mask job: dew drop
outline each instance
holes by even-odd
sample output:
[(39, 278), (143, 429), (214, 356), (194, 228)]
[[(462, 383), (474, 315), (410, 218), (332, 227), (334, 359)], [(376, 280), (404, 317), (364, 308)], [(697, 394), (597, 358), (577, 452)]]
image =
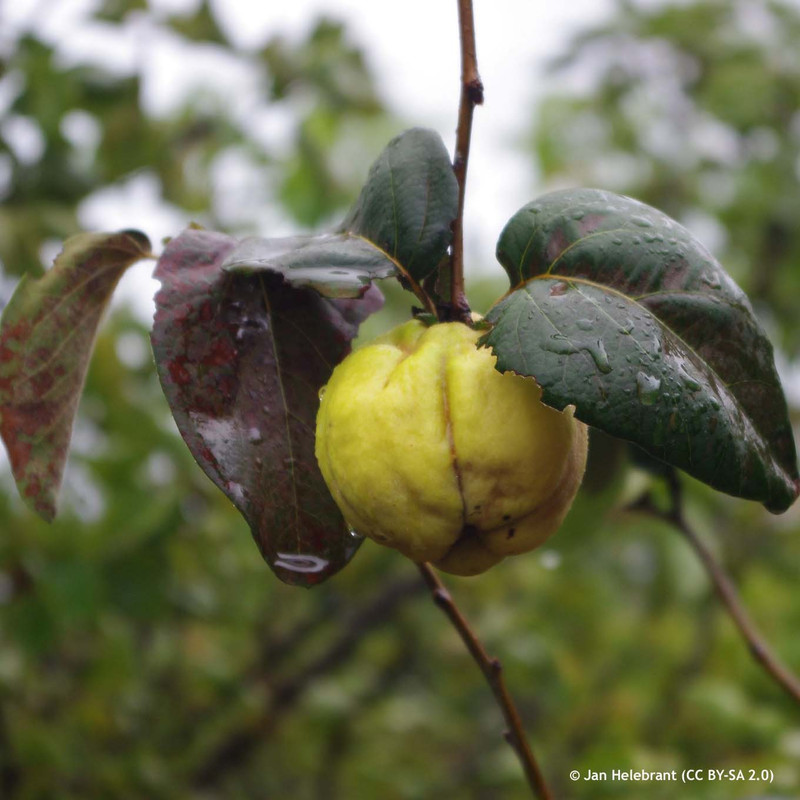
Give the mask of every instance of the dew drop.
[(253, 444), (257, 444), (263, 441), (263, 435), (260, 429), (256, 427), (251, 427), (248, 432), (248, 438), (249, 442)]
[(246, 498), (246, 494), (243, 486), (237, 482), (229, 481), (227, 487), (229, 495), (234, 502), (243, 502)]
[(631, 216), (629, 220), (636, 225), (643, 228), (652, 228), (652, 222), (644, 217), (636, 216)]
[(618, 327), (618, 332), (623, 335), (630, 335), (634, 329), (634, 324), (632, 320), (627, 320)]
[(661, 384), (660, 379), (653, 376), (648, 375), (639, 370), (636, 377), (637, 381), (637, 392), (640, 402), (644, 405), (653, 405), (656, 401), (658, 397)]
[(701, 384), (687, 371), (685, 363), (681, 362), (678, 366), (678, 372), (682, 381), (690, 391), (697, 391), (701, 388)]
[(558, 333), (552, 335), (543, 344), (544, 349), (560, 355), (570, 355), (578, 352), (580, 347), (575, 344), (563, 334)]
[(606, 374), (612, 371), (608, 356), (602, 340), (597, 340), (582, 346), (587, 350), (592, 357), (598, 370), (602, 373)]
[(575, 322), (578, 328), (584, 331), (589, 331), (593, 329), (594, 325), (593, 321), (589, 319), (580, 319)]
[(701, 275), (701, 281), (713, 289), (717, 289), (721, 288), (721, 281), (718, 275), (713, 272), (706, 272)]
[(583, 210), (575, 210), (571, 215), (572, 219), (578, 221), (582, 219), (585, 215), (585, 211)]

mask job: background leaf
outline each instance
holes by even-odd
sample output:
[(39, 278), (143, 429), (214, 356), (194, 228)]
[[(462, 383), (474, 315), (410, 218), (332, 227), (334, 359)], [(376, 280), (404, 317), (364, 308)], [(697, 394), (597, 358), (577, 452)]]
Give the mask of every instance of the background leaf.
[(451, 224), (457, 213), (458, 187), (447, 150), (438, 134), (431, 130), (416, 128), (404, 132), (391, 141), (371, 167), (367, 180), (358, 199), (341, 227), (341, 231), (361, 236), (373, 243), (384, 252), (415, 281), (420, 281), (435, 270), (451, 241)]
[(367, 290), (372, 280), (398, 275), (397, 267), (387, 254), (367, 240), (358, 236), (345, 233), (273, 238), (250, 237), (240, 242), (223, 262), (223, 268), (231, 272), (250, 274), (267, 271), (280, 274), (286, 282), (297, 288), (311, 288), (328, 297), (359, 297)]
[(350, 534), (318, 470), (314, 450), (318, 392), (326, 382), (334, 365), (346, 355), (361, 319), (381, 305), (380, 294), (370, 291), (361, 300), (329, 300), (310, 290), (287, 287), (278, 275), (267, 273), (250, 276), (226, 273), (221, 266), (236, 246), (234, 239), (218, 233), (190, 229), (168, 244), (155, 273), (161, 281), (152, 340), (161, 383), (181, 433), (198, 463), (246, 518), (260, 551), (277, 575), (287, 583), (311, 585), (331, 576), (349, 561), (361, 541)]
[(794, 442), (785, 401), (773, 361), (772, 348), (745, 295), (704, 248), (684, 228), (660, 212), (634, 200), (596, 189), (558, 191), (524, 207), (509, 221), (498, 242), (498, 257), (514, 283), (525, 282), (501, 301), (487, 316), (496, 326), (483, 340), (498, 355), (498, 368), (533, 376), (544, 387), (544, 401), (558, 408), (575, 403), (578, 418), (622, 438), (635, 442), (653, 455), (679, 467), (721, 491), (761, 501), (772, 511), (785, 511), (800, 491)]
[(37, 280), (24, 275), (4, 312), (0, 326), (0, 433), (8, 451), (14, 476), (21, 495), (48, 522), (55, 516), (58, 492), (63, 475), (73, 425), (100, 319), (121, 276), (132, 263), (148, 256), (151, 244), (145, 235), (136, 230), (110, 234), (81, 234), (68, 239), (50, 271)]

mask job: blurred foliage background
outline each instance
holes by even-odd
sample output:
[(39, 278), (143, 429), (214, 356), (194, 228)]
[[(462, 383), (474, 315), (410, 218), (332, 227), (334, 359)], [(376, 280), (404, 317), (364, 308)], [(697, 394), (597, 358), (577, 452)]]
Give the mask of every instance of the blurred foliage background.
[[(58, 520), (49, 527), (22, 507), (4, 461), (0, 467), (0, 798), (90, 798), (520, 798), (529, 796), (488, 689), (454, 633), (430, 601), (411, 563), (368, 542), (347, 569), (313, 592), (285, 587), (262, 563), (244, 522), (195, 465), (175, 430), (153, 368), (146, 328), (125, 304), (116, 306), (101, 332), (78, 421)], [(553, 791), (562, 798), (797, 798), (800, 794), (800, 712), (753, 662), (684, 541), (670, 527), (624, 509), (638, 493), (660, 481), (632, 463), (624, 445), (595, 438), (589, 475), (564, 530), (541, 551), (502, 564), (480, 578), (447, 581), (491, 653), (500, 657)], [(93, 63), (64, 65), (57, 48), (32, 30), (0, 35), (0, 306), (22, 273), (40, 273), (56, 242), (77, 231), (82, 208), (102, 191), (146, 175), (161, 202), (210, 227), (241, 233), (258, 230), (259, 213), (269, 205), (302, 227), (326, 225), (350, 204), (374, 155), (404, 125), (388, 111), (361, 47), (335, 20), (310, 21), (304, 41), (271, 40), (247, 53), (234, 51), (205, 1), (189, 16), (153, 16), (145, 0), (104, 0), (85, 22), (112, 38), (143, 15), (181, 44), (189, 58), (226, 57), (258, 69), (262, 104), (237, 116), (227, 95), (198, 91), (166, 115), (142, 104), (144, 72), (112, 73)], [(539, 177), (530, 196), (555, 187), (590, 185), (630, 194), (667, 211), (701, 235), (754, 300), (787, 377), (800, 370), (800, 9), (795, 3), (747, 0), (641, 4), (621, 0), (606, 25), (581, 33), (551, 69), (552, 90), (519, 143)], [(752, 503), (724, 497), (685, 478), (689, 517), (729, 570), (756, 622), (786, 662), (800, 672), (800, 510), (774, 518)], [(570, 782), (569, 770), (713, 768), (773, 769), (774, 784), (703, 782), (687, 791), (669, 784)], [(367, 326), (366, 337), (408, 315), (410, 297), (387, 286), (388, 307)], [(475, 307), (483, 311), (505, 288), (499, 269), (469, 289)], [(282, 147), (273, 147), (259, 131), (275, 115), (288, 131)], [(798, 420), (796, 377), (789, 401)]]

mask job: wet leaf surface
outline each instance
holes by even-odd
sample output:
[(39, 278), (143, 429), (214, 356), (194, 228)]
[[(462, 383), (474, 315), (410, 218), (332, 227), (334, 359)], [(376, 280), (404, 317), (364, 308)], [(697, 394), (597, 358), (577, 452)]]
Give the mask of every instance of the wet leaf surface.
[(312, 288), (322, 295), (330, 297), (359, 297), (366, 291), (371, 281), (398, 275), (398, 269), (390, 257), (368, 241), (358, 236), (342, 233), (268, 239), (253, 237), (241, 240), (225, 260), (223, 268), (232, 272), (249, 274), (266, 271), (280, 274), (286, 282), (297, 288)]
[(360, 195), (341, 228), (341, 232), (359, 236), (371, 242), (387, 254), (405, 273), (418, 282), (433, 272), (446, 252), (452, 237), (451, 224), (457, 213), (458, 187), (447, 150), (438, 134), (430, 130), (415, 128), (405, 132), (391, 141), (372, 166)]
[(446, 148), (436, 132), (423, 129), (410, 129), (392, 140), (371, 167), (364, 187), (342, 226), (334, 233), (268, 239), (255, 237), (241, 241), (226, 258), (223, 265), (226, 270), (239, 273), (273, 272), (282, 275), (285, 281), (296, 288), (310, 287), (326, 297), (359, 297), (372, 280), (394, 276), (418, 282), (435, 271), (451, 241), (451, 224), (457, 213), (458, 188)]
[(535, 377), (544, 389), (543, 400), (558, 409), (574, 403), (577, 417), (613, 435), (632, 441), (659, 459), (679, 467), (723, 492), (760, 501), (774, 512), (786, 510), (800, 492), (795, 447), (783, 392), (774, 366), (772, 348), (745, 295), (707, 251), (684, 228), (660, 212), (631, 199), (596, 190), (558, 191), (524, 207), (513, 217), (499, 239), (498, 257), (517, 286), (486, 315), (495, 328), (481, 340), (498, 355), (498, 368)]
[(238, 275), (223, 271), (222, 265), (237, 245), (234, 239), (218, 233), (190, 229), (170, 243), (159, 261), (155, 276), (162, 281), (152, 338), (160, 379), (180, 432), (200, 466), (246, 518), (263, 557), (279, 577), (288, 583), (313, 586), (336, 572), (348, 562), (361, 542), (350, 534), (318, 470), (314, 451), (315, 425), (319, 393), (335, 364), (346, 355), (361, 320), (381, 306), (382, 296), (372, 287), (358, 300), (329, 300), (310, 290), (287, 286), (277, 274)]
[(146, 236), (136, 230), (110, 234), (80, 234), (66, 241), (51, 270), (39, 279), (23, 277), (3, 314), (0, 326), (0, 433), (9, 453), (12, 470), (21, 495), (32, 508), (49, 522), (54, 518), (75, 417), (100, 319), (120, 278), (129, 266), (149, 254), (150, 244)]

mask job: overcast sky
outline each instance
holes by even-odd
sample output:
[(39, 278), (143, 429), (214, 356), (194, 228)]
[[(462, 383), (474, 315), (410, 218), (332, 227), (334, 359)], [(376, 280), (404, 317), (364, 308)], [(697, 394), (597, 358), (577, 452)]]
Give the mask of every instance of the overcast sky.
[[(606, 16), (614, 4), (612, 0), (474, 0), (479, 67), (486, 91), (486, 103), (475, 116), (466, 210), (467, 268), (492, 264), (495, 241), (508, 216), (531, 198), (535, 179), (530, 161), (514, 148), (524, 130), (534, 99), (545, 91), (542, 68), (546, 60), (562, 50), (573, 32)], [(382, 94), (390, 107), (408, 123), (436, 128), (452, 151), (459, 93), (459, 60), (456, 0), (404, 0), (398, 3), (369, 0), (286, 0), (280, 3), (243, 0), (210, 0), (218, 19), (232, 40), (243, 48), (255, 47), (277, 33), (299, 40), (321, 14), (345, 21), (354, 41), (364, 48)], [(152, 111), (165, 110), (195, 83), (235, 85), (230, 103), (246, 104), (248, 91), (256, 91), (256, 80), (236, 72), (236, 66), (193, 58), (190, 70), (175, 41), (158, 37), (144, 19), (127, 39), (110, 39), (107, 28), (90, 28), (81, 22), (94, 0), (0, 0), (0, 34), (32, 24), (50, 41), (57, 43), (67, 63), (92, 54), (105, 65), (125, 72), (138, 66), (158, 76), (144, 84), (150, 88), (145, 100)], [(155, 241), (178, 232), (187, 220), (154, 204), (157, 188), (141, 180), (121, 191), (109, 192), (83, 208), (82, 223), (90, 229), (141, 228)], [(125, 280), (121, 294), (135, 297), (141, 311), (147, 315), (156, 283), (149, 280), (146, 268), (136, 268)], [(192, 10), (198, 0), (151, 0), (157, 14)], [(274, 230), (281, 223), (271, 220), (263, 235), (287, 234), (289, 230)]]

